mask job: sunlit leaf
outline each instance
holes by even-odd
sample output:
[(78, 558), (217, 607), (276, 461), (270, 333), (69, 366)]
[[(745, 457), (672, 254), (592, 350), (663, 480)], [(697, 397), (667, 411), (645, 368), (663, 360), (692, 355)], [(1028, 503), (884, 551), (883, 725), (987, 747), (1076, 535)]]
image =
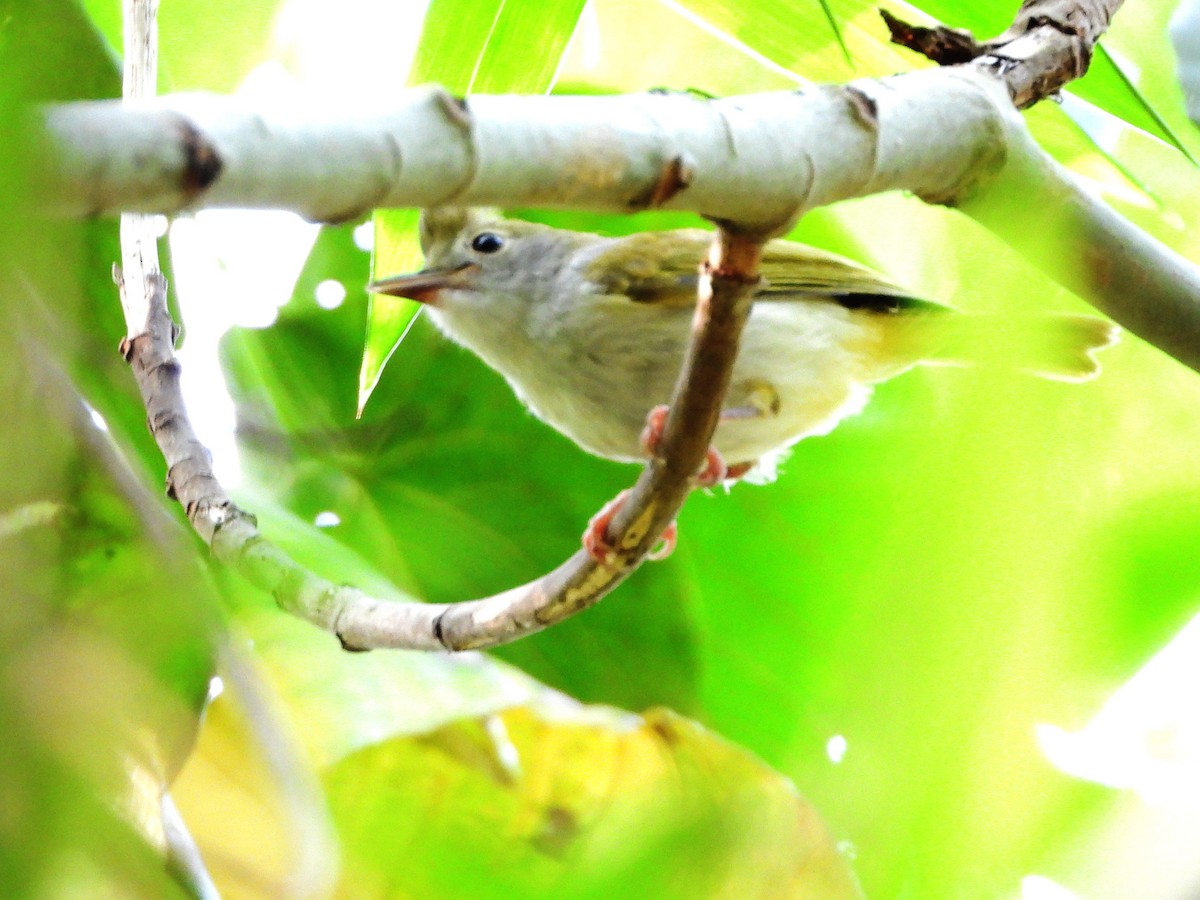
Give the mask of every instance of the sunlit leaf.
[[(1125, 68), (1107, 49), (1104, 43), (1097, 46), (1086, 80), (1079, 83), (1086, 88), (1079, 95), (1091, 100), (1111, 114), (1175, 147), (1195, 164), (1195, 159), (1181, 138), (1147, 96), (1140, 91)], [(1116, 85), (1109, 87), (1104, 81), (1114, 80)], [(1107, 72), (1110, 67), (1112, 72), (1110, 77)]]
[[(492, 0), (482, 3), (471, 0), (432, 0), (426, 13), (421, 38), (407, 81), (410, 86), (434, 81), (455, 93), (539, 93), (549, 90), (583, 7), (583, 0), (547, 3), (536, 0)], [(361, 413), (393, 351), (403, 339), (420, 309), (416, 301), (372, 295), (359, 381), (357, 409)], [(381, 275), (413, 270), (421, 254), (416, 241), (417, 212), (410, 209), (377, 212), (373, 272)]]
[[(160, 83), (163, 91), (202, 90), (230, 92), (237, 87), (248, 72), (265, 57), (270, 28), (278, 9), (284, 5), (283, 0), (214, 0), (204, 4), (173, 2), (162, 3), (159, 9)], [(117, 56), (122, 52), (122, 0), (82, 0), (82, 4)], [(221, 47), (221, 53), (213, 53), (213, 46)]]
[[(780, 896), (833, 900), (859, 896), (852, 874), (814, 811), (790, 784), (745, 753), (689, 721), (660, 710), (638, 717), (548, 696), (525, 707), (509, 709), (475, 722), (457, 723), (416, 739), (381, 743), (332, 767), (325, 777), (335, 815), (352, 850), (341, 890), (348, 895), (368, 897), (413, 893), (430, 895), (595, 897)], [(430, 844), (455, 849), (432, 858), (425, 850)]]

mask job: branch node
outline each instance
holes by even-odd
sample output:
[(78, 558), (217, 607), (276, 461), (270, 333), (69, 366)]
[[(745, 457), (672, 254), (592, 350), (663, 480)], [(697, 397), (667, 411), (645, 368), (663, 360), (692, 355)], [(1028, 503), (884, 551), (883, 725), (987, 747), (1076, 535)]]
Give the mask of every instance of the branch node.
[(454, 95), (443, 87), (435, 85), (434, 96), (439, 107), (451, 122), (465, 132), (470, 132), (472, 125), (472, 118), (467, 98)]
[(184, 164), (180, 177), (180, 184), (182, 192), (189, 202), (209, 187), (220, 175), (225, 165), (216, 149), (200, 129), (187, 119), (180, 115), (177, 124), (179, 138), (184, 154)]
[(879, 127), (877, 102), (868, 92), (853, 84), (846, 84), (845, 92), (852, 114), (857, 121), (870, 131), (875, 132)]
[(362, 646), (357, 646), (350, 644), (344, 636), (339, 632), (335, 630), (335, 634), (343, 651), (351, 653), (364, 653), (368, 652), (373, 648)]
[(654, 209), (662, 206), (680, 192), (690, 186), (696, 175), (696, 162), (689, 154), (681, 153), (671, 158), (661, 169), (657, 181), (646, 191), (633, 198), (627, 206), (631, 209)]
[(448, 651), (452, 651), (453, 649), (448, 640), (445, 630), (445, 625), (444, 620), (449, 608), (436, 615), (432, 624), (432, 629), (434, 637), (438, 643)]

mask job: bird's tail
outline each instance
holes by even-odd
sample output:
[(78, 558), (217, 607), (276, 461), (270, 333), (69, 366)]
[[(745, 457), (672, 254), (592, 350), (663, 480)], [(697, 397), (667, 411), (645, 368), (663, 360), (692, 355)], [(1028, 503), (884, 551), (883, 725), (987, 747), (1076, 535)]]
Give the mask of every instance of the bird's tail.
[(1018, 370), (1042, 377), (1066, 381), (1083, 381), (1098, 375), (1100, 368), (1094, 354), (1117, 341), (1119, 329), (1108, 321), (1093, 316), (1066, 314), (1021, 317), (997, 314), (950, 313), (931, 317), (913, 338), (921, 345), (916, 348), (923, 362), (946, 365), (991, 365)]

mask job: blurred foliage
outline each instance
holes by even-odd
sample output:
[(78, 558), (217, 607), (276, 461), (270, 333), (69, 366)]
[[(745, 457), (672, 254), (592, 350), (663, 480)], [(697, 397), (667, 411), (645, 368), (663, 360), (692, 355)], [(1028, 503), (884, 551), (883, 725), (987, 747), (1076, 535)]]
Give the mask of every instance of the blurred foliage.
[[(230, 897), (332, 892), (345, 896), (853, 896), (846, 859), (871, 897), (1015, 897), (1034, 872), (1098, 897), (1178, 895), (1121, 842), (1131, 799), (1052, 768), (1034, 739), (1039, 722), (1076, 730), (1196, 613), (1200, 391), (1194, 374), (1130, 336), (1104, 356), (1104, 376), (1080, 386), (973, 371), (923, 369), (880, 387), (868, 409), (827, 437), (799, 444), (776, 485), (694, 497), (683, 511), (681, 548), (583, 616), (490, 655), (349, 654), (228, 572), (208, 572), (205, 552), (159, 489), (162, 469), (128, 370), (113, 351), (123, 329), (108, 269), (118, 254), (113, 224), (45, 223), (24, 204), (28, 141), (0, 141), (0, 392), (7, 435), (0, 449), (0, 579), (7, 601), (0, 623), (0, 894), (171, 896), (157, 796), (187, 761), (172, 790), (219, 886)], [(313, 569), (388, 597), (449, 601), (491, 593), (536, 576), (573, 550), (587, 518), (637, 471), (590, 457), (525, 414), (500, 378), (417, 320), (356, 420), (363, 341), (370, 320), (376, 371), (405, 327), (366, 307), (367, 258), (350, 225), (323, 229), (289, 303), (269, 329), (231, 331), (221, 353), (238, 412), (243, 501), (268, 534)], [(410, 80), (438, 79), (459, 91), (628, 91), (663, 85), (729, 94), (881, 74), (927, 64), (890, 45), (872, 4), (738, 0), (457, 3), (434, 0)], [(1154, 236), (1200, 260), (1200, 176), (1173, 140), (1196, 156), (1200, 143), (1186, 123), (1163, 27), (1170, 4), (1154, 1), (1120, 13), (1092, 72), (1070, 90), (1078, 99), (1027, 113), (1041, 143)], [(889, 194), (808, 215), (795, 236), (872, 262), (925, 296), (971, 309), (1078, 310), (1084, 307), (983, 230), (946, 210)], [(116, 0), (0, 0), (0, 125), (17, 130), (22, 100), (115, 95)], [(161, 18), (165, 88), (227, 90), (280, 48), (278, 19), (322, 21), (312, 2), (177, 3)], [(998, 34), (1017, 4), (888, 4), (897, 15)], [(689, 216), (602, 217), (528, 211), (549, 222), (613, 232), (695, 223)], [(393, 272), (413, 250), (410, 213), (378, 227), (375, 266)], [(200, 709), (218, 656), (225, 689), (201, 724)], [(316, 303), (317, 285), (333, 279), (347, 290), (337, 310)], [(338, 5), (341, 16), (369, 16), (369, 0)]]
[(164, 897), (181, 893), (161, 859), (165, 836), (158, 798), (190, 753), (213, 664), (213, 631), (220, 609), (194, 539), (160, 497), (161, 459), (148, 434), (136, 387), (115, 349), (124, 329), (110, 270), (118, 252), (115, 228), (105, 224), (48, 221), (27, 195), (39, 161), (25, 119), (28, 102), (115, 95), (120, 83), (90, 23), (70, 1), (48, 0), (37, 4), (0, 2), (0, 224), (0, 417), (5, 425), (0, 455), (0, 594), (0, 797), (0, 893), (5, 897), (111, 895)]

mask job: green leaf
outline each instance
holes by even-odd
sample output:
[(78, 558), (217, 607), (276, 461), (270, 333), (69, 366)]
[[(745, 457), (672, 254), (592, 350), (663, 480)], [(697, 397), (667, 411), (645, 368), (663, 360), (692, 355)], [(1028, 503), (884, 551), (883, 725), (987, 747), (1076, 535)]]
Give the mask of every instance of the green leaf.
[[(783, 896), (827, 900), (860, 896), (849, 868), (811, 806), (787, 782), (746, 753), (691, 722), (659, 709), (638, 717), (603, 708), (589, 708), (546, 694), (528, 705), (504, 710), (479, 722), (457, 722), (416, 739), (382, 742), (329, 768), (324, 779), (349, 857), (341, 890), (352, 896), (583, 897)], [(431, 845), (450, 852), (429, 854)]]
[[(549, 90), (584, 5), (583, 0), (544, 2), (537, 0), (432, 0), (426, 13), (419, 46), (407, 79), (409, 86), (433, 81), (456, 93), (541, 93)], [(372, 295), (359, 378), (357, 409), (361, 413), (391, 355), (407, 333), (420, 309), (416, 301)], [(372, 274), (391, 274), (416, 269), (420, 253), (416, 238), (417, 210), (393, 210), (377, 212)]]
[[(214, 0), (210, 3), (163, 2), (159, 9), (160, 91), (207, 90), (228, 93), (234, 91), (250, 71), (267, 57), (268, 43), (278, 9), (284, 5), (282, 0)], [(120, 57), (122, 45), (122, 0), (81, 0), (81, 4), (105, 38), (114, 55)]]
[[(728, 44), (759, 59), (761, 63), (797, 74), (805, 81), (829, 81), (893, 71), (903, 65), (901, 52), (887, 41), (887, 33), (872, 4), (823, 1), (801, 5), (778, 0), (751, 0), (733, 4), (725, 0), (680, 0), (679, 5), (706, 29), (722, 37)], [(760, 90), (766, 87), (749, 87), (744, 90)]]
[(1097, 47), (1087, 75), (1074, 92), (1130, 125), (1164, 141), (1177, 149), (1196, 165), (1196, 160), (1175, 130), (1151, 101), (1137, 86), (1132, 76), (1108, 50), (1102, 42)]

